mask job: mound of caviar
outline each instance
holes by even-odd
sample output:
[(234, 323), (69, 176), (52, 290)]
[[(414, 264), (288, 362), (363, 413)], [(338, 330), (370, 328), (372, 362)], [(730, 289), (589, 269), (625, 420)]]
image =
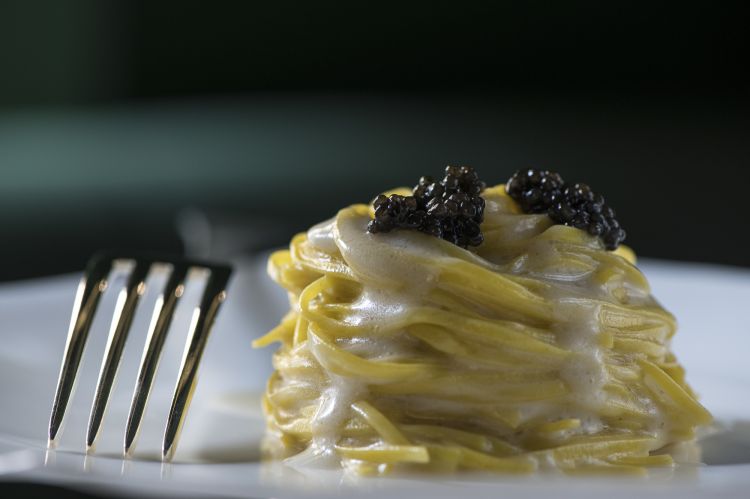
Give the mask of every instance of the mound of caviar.
[(607, 250), (615, 250), (624, 240), (627, 234), (620, 226), (613, 209), (606, 204), (603, 196), (593, 192), (588, 185), (580, 183), (566, 184), (559, 174), (545, 170), (527, 169), (516, 172), (506, 184), (507, 193), (516, 201), (525, 213), (546, 213), (557, 223), (571, 226), (587, 231), (590, 235), (598, 236)]
[(397, 228), (414, 229), (444, 239), (464, 248), (480, 245), (483, 241), (480, 225), (483, 220), (485, 203), (480, 194), (485, 187), (472, 167), (461, 167), (447, 166), (443, 180), (437, 181), (427, 176), (421, 177), (418, 184), (414, 187), (412, 196), (390, 195), (380, 195), (374, 200), (375, 218), (368, 224), (368, 231), (372, 233), (388, 232)]

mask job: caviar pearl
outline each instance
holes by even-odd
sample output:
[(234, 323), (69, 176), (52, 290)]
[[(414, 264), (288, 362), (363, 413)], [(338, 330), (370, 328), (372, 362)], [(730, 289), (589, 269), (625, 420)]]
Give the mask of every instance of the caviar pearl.
[(624, 241), (626, 234), (616, 219), (614, 210), (606, 204), (603, 196), (594, 192), (587, 184), (579, 183), (567, 185), (559, 174), (545, 170), (527, 169), (516, 172), (506, 183), (506, 191), (520, 206), (525, 213), (547, 213), (556, 223), (572, 226), (586, 231), (593, 236), (598, 236), (607, 250), (614, 250)]
[(465, 166), (460, 167), (448, 166), (445, 170), (443, 179), (437, 182), (428, 176), (422, 176), (413, 190), (413, 196), (381, 195), (374, 200), (375, 218), (368, 224), (368, 231), (372, 233), (387, 232), (397, 228), (414, 229), (449, 241), (461, 247), (477, 246), (483, 242), (480, 225), (483, 220), (485, 203), (480, 194), (485, 187), (473, 168)]

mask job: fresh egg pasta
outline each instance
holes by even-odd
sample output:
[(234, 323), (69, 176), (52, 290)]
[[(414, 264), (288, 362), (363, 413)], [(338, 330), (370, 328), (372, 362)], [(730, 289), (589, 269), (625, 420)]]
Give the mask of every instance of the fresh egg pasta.
[[(565, 472), (596, 471), (643, 473), (647, 467), (671, 465), (676, 450), (695, 439), (695, 430), (712, 419), (685, 381), (685, 373), (670, 350), (670, 340), (676, 330), (675, 318), (651, 296), (648, 282), (635, 265), (634, 253), (624, 246), (608, 252), (597, 237), (575, 227), (558, 224), (548, 214), (525, 213), (502, 185), (483, 189), (482, 243), (471, 250), (414, 229), (371, 234), (367, 229), (375, 214), (367, 204), (343, 208), (334, 218), (293, 237), (289, 249), (272, 253), (268, 263), (269, 275), (289, 293), (291, 309), (278, 326), (253, 343), (256, 348), (279, 342), (263, 402), (268, 428), (267, 449), (272, 455), (327, 460), (362, 474), (380, 474), (395, 470), (477, 470), (520, 473), (551, 467)], [(390, 192), (408, 197), (408, 188)]]

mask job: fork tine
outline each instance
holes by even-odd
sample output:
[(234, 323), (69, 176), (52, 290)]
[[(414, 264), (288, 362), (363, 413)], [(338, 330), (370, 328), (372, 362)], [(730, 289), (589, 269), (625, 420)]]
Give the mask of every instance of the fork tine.
[(126, 457), (130, 455), (138, 436), (144, 411), (148, 401), (152, 385), (166, 337), (178, 302), (183, 292), (188, 267), (184, 265), (174, 265), (167, 282), (157, 302), (149, 329), (136, 383), (127, 423), (124, 441), (124, 453)]
[(79, 284), (74, 303), (65, 349), (49, 423), (48, 442), (48, 447), (54, 447), (66, 413), (67, 406), (76, 385), (75, 381), (88, 335), (101, 295), (106, 287), (107, 279), (112, 266), (111, 260), (102, 255), (96, 255), (89, 262), (83, 277)]
[(119, 294), (105, 350), (105, 354), (99, 376), (89, 421), (86, 443), (87, 452), (92, 450), (100, 429), (111, 391), (120, 362), (124, 346), (139, 298), (143, 294), (145, 287), (145, 281), (151, 266), (149, 262), (137, 260), (135, 266), (131, 272), (126, 287)]
[(196, 373), (210, 332), (221, 304), (226, 296), (226, 288), (231, 271), (228, 267), (213, 267), (205, 287), (199, 306), (194, 313), (182, 362), (165, 430), (162, 451), (162, 458), (168, 462), (172, 459), (192, 396), (195, 387)]

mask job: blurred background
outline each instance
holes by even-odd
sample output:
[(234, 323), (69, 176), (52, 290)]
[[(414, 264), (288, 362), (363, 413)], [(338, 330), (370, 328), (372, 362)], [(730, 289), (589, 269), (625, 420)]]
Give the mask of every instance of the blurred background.
[(29, 1), (5, 0), (0, 7), (0, 280), (11, 280), (80, 270), (93, 250), (107, 247), (212, 253), (208, 248), (188, 248), (191, 234), (204, 234), (225, 253), (251, 251), (285, 244), (291, 234), (335, 213), (343, 205), (367, 200), (388, 187), (413, 184), (423, 173), (438, 176), (446, 164), (472, 164), (490, 184), (505, 181), (516, 169), (530, 166), (558, 170), (567, 180), (587, 182), (608, 198), (629, 234), (628, 241), (642, 256), (750, 265), (746, 231), (748, 163), (750, 148), (749, 81), (746, 73), (748, 32), (740, 7), (714, 3), (560, 2), (345, 2), (287, 0), (276, 2)]

